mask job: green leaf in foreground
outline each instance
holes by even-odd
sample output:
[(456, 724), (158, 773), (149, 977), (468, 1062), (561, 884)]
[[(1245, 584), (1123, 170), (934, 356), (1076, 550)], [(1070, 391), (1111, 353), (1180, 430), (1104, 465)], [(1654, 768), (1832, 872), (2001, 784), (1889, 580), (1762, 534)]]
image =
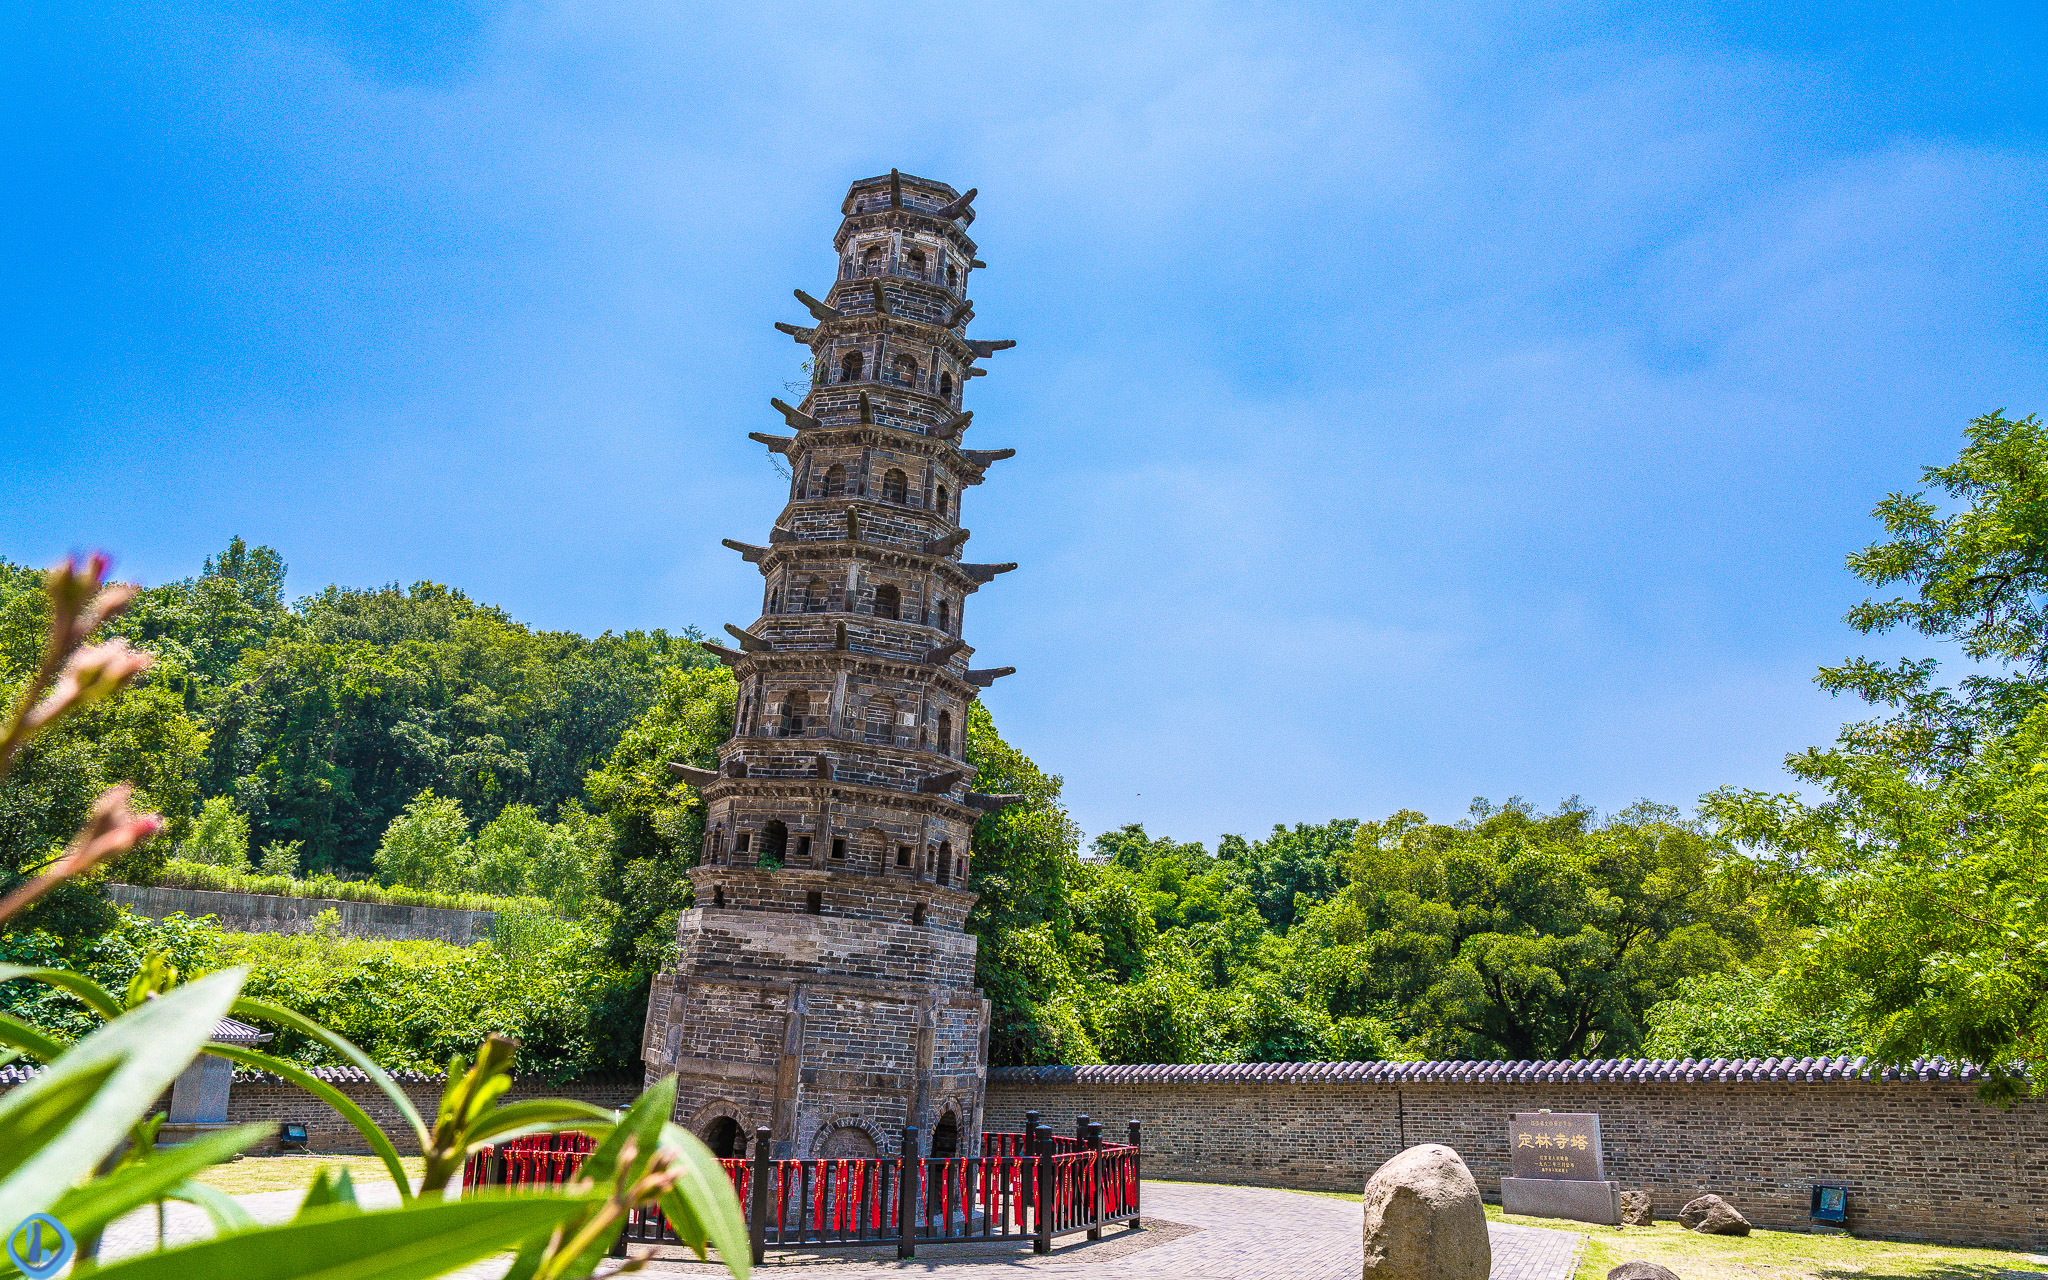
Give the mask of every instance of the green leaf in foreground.
[(275, 1074), (320, 1098), (345, 1119), (359, 1132), (392, 1174), (402, 1202), (413, 1199), (411, 1182), (395, 1146), (363, 1108), (337, 1089), (297, 1065), (261, 1052), (240, 1047), (214, 1044), (207, 1049), (212, 1054)]
[(294, 1010), (244, 996), (235, 1002), (233, 1010), (237, 1015), (278, 1024), (305, 1035), (328, 1047), (350, 1064), (364, 1071), (414, 1131), (416, 1139), (423, 1151), (430, 1147), (431, 1136), (408, 1095), (389, 1074), (360, 1048), (343, 1036)]
[(89, 1006), (104, 1019), (110, 1020), (119, 1016), (123, 1011), (122, 1003), (89, 977), (66, 970), (0, 964), (0, 983), (18, 980), (38, 981), (73, 995)]
[(229, 1158), (261, 1140), (274, 1128), (268, 1124), (250, 1124), (205, 1135), (122, 1167), (105, 1177), (65, 1192), (50, 1212), (78, 1237), (95, 1233), (122, 1214), (170, 1195), (197, 1172)]
[[(229, 968), (175, 990), (119, 1018), (74, 1045), (28, 1083), (0, 1096), (0, 1146), (12, 1167), (0, 1183), (0, 1222), (13, 1223), (47, 1208), (116, 1149), (197, 1054), (233, 1002), (247, 971)], [(90, 1080), (90, 1090), (81, 1097), (77, 1086)], [(62, 1097), (64, 1103), (52, 1111), (51, 1104)]]
[(716, 1156), (695, 1136), (671, 1123), (662, 1127), (662, 1146), (672, 1153), (678, 1182), (659, 1202), (681, 1242), (703, 1259), (707, 1244), (714, 1248), (737, 1280), (748, 1280), (752, 1255), (746, 1222), (733, 1185)]
[(324, 1167), (319, 1170), (301, 1206), (298, 1217), (303, 1219), (312, 1211), (335, 1205), (358, 1206), (350, 1172), (345, 1165), (332, 1171)]
[(340, 1203), (311, 1211), (290, 1223), (124, 1260), (96, 1273), (107, 1280), (193, 1280), (200, 1277), (257, 1280), (426, 1280), (502, 1251), (513, 1249), (602, 1203), (600, 1198), (531, 1194), (479, 1196), (453, 1202), (415, 1204), (369, 1214)]
[(201, 1208), (211, 1219), (217, 1233), (222, 1235), (248, 1230), (258, 1226), (257, 1220), (232, 1196), (214, 1187), (188, 1180), (171, 1189), (166, 1198), (181, 1200)]

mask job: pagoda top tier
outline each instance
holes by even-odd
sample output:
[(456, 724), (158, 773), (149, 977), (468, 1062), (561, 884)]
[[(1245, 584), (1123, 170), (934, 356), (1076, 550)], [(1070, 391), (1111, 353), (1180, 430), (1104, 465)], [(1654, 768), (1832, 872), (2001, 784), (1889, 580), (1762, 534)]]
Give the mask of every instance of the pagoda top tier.
[(892, 170), (889, 174), (858, 180), (851, 184), (842, 206), (842, 215), (849, 216), (903, 209), (958, 222), (962, 227), (972, 225), (975, 215), (972, 205), (974, 190), (963, 194), (948, 184)]

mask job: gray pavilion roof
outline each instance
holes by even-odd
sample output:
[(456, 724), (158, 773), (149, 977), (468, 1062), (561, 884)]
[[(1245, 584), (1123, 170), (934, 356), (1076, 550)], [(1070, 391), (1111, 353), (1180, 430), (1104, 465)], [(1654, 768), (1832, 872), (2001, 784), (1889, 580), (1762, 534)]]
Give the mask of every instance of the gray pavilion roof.
[(222, 1018), (217, 1023), (211, 1039), (216, 1042), (238, 1046), (258, 1045), (274, 1039), (274, 1034), (262, 1031), (258, 1028), (231, 1018)]

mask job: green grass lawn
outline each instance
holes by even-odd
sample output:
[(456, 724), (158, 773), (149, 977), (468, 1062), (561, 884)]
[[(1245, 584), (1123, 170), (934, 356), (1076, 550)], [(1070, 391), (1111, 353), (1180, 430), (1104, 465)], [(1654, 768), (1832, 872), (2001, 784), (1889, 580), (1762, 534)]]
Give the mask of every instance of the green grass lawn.
[[(377, 1157), (360, 1155), (289, 1154), (272, 1156), (250, 1156), (238, 1161), (214, 1166), (196, 1175), (194, 1180), (232, 1195), (302, 1189), (309, 1186), (319, 1168), (347, 1168), (355, 1184), (387, 1183), (392, 1180), (388, 1168)], [(416, 1181), (423, 1174), (423, 1160), (419, 1157), (408, 1157), (401, 1160), (409, 1176)]]
[[(1603, 1280), (1610, 1269), (1630, 1260), (1645, 1260), (1664, 1266), (1684, 1280), (2014, 1280), (2033, 1275), (2048, 1277), (2048, 1258), (1999, 1250), (1870, 1240), (1850, 1236), (1755, 1229), (1748, 1237), (1702, 1236), (1667, 1221), (1648, 1227), (1609, 1227), (1503, 1214), (1497, 1205), (1485, 1205), (1488, 1220), (1513, 1225), (1584, 1232), (1588, 1243), (1574, 1280)], [(1360, 1192), (1296, 1192), (1360, 1202)]]
[[(2030, 1256), (1998, 1250), (1872, 1240), (1848, 1236), (1754, 1229), (1748, 1237), (1698, 1235), (1670, 1221), (1646, 1227), (1585, 1227), (1588, 1245), (1575, 1280), (1603, 1280), (1610, 1268), (1637, 1258), (1662, 1265), (1686, 1280), (2004, 1280), (2016, 1273), (2048, 1273), (2048, 1265)], [(1530, 1225), (1557, 1226), (1552, 1220), (1502, 1217), (1502, 1221)]]

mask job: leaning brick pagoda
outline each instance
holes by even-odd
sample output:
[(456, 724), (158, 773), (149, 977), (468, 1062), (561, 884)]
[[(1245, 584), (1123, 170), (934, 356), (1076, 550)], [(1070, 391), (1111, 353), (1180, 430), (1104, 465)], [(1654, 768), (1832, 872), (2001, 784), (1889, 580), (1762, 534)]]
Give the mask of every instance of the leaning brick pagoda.
[(749, 629), (726, 626), (737, 648), (706, 644), (733, 672), (739, 690), (734, 730), (715, 771), (675, 767), (702, 791), (706, 837), (692, 880), (696, 905), (680, 917), (677, 960), (654, 980), (642, 1045), (648, 1076), (678, 1075), (677, 1119), (723, 1154), (740, 1155), (757, 1125), (770, 1128), (775, 1158), (895, 1154), (903, 1125), (918, 1126), (932, 1155), (979, 1150), (990, 1008), (974, 984), (976, 940), (965, 932), (971, 833), (978, 818), (1011, 799), (972, 793), (964, 743), (969, 704), (1008, 668), (972, 670), (962, 633), (966, 600), (1009, 565), (963, 562), (962, 498), (990, 464), (1015, 452), (965, 449), (964, 389), (985, 357), (1015, 344), (967, 339), (969, 278), (982, 264), (968, 235), (975, 193), (895, 172), (851, 185), (836, 238), (837, 280), (823, 300), (795, 291), (811, 323), (775, 326), (811, 350), (812, 382), (800, 406), (770, 401), (795, 434), (751, 436), (788, 461), (789, 499), (763, 546), (727, 541), (765, 579), (763, 613)]

